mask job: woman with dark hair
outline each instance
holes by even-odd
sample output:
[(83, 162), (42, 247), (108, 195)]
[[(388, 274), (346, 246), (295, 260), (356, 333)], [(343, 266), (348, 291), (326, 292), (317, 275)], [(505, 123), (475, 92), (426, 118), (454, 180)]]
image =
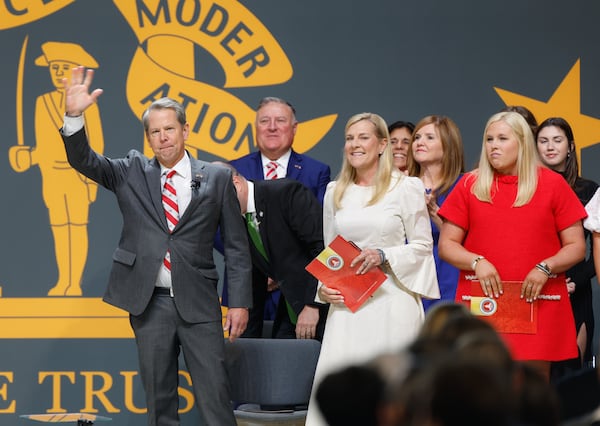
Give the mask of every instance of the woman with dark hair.
[(424, 299), (423, 304), (426, 311), (433, 305), (441, 300), (454, 301), (458, 277), (458, 269), (450, 264), (440, 259), (438, 255), (438, 242), (442, 221), (437, 212), (461, 176), (464, 171), (464, 153), (461, 135), (458, 126), (448, 117), (436, 115), (431, 115), (425, 117), (418, 122), (413, 132), (411, 148), (409, 152), (408, 165), (408, 175), (418, 177), (423, 181), (425, 188), (425, 196), (431, 221), (434, 246), (433, 251), (441, 298), (438, 300)]
[[(573, 133), (569, 123), (561, 117), (547, 118), (540, 124), (536, 133), (536, 143), (539, 156), (543, 164), (562, 175), (577, 195), (579, 199), (584, 206), (589, 202), (598, 187), (597, 183), (580, 177)], [(575, 320), (580, 360), (583, 365), (592, 361), (592, 341), (594, 333), (594, 321), (591, 280), (596, 274), (591, 252), (588, 258), (570, 268), (566, 273), (568, 290)], [(591, 233), (585, 230), (586, 241), (591, 241)]]
[(408, 166), (407, 164), (408, 156), (408, 152), (410, 147), (412, 134), (415, 127), (413, 123), (406, 121), (397, 121), (388, 126), (388, 131), (390, 135), (390, 142), (392, 150), (394, 165), (397, 168), (406, 175)]

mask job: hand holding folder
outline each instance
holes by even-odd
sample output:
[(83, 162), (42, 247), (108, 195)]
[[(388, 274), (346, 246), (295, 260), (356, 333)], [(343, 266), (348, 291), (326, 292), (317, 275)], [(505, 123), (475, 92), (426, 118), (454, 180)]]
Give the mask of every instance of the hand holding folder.
[(522, 281), (503, 281), (503, 294), (498, 298), (489, 297), (484, 295), (479, 281), (473, 281), (471, 285), (471, 294), (469, 300), (471, 313), (491, 323), (498, 332), (503, 333), (514, 333), (533, 334), (537, 332), (537, 315), (538, 305), (537, 301), (532, 302), (527, 302), (520, 297), (521, 291)]
[(344, 298), (344, 303), (352, 312), (356, 312), (359, 308), (387, 278), (384, 272), (378, 267), (370, 270), (364, 274), (356, 274), (357, 266), (350, 268), (350, 262), (360, 254), (361, 250), (353, 243), (338, 235), (316, 258), (307, 265), (305, 269), (313, 275), (326, 286), (338, 290)]

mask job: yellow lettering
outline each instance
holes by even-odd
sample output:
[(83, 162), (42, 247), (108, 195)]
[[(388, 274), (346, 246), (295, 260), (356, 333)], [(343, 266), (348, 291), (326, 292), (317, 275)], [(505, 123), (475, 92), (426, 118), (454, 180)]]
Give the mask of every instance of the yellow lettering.
[[(93, 371), (88, 371), (79, 373), (85, 378), (85, 406), (82, 411), (92, 413), (96, 413), (99, 411), (94, 408), (93, 400), (95, 396), (103, 406), (106, 411), (110, 413), (116, 413), (120, 412), (109, 400), (106, 395), (106, 392), (112, 388), (113, 381), (111, 375), (105, 372)], [(94, 389), (94, 377), (98, 377), (103, 383), (100, 389)]]
[[(84, 378), (84, 406), (80, 411), (90, 413), (97, 413), (101, 411), (109, 413), (119, 413), (124, 410), (134, 414), (143, 414), (147, 413), (147, 408), (136, 406), (135, 401), (135, 389), (141, 388), (141, 383), (138, 371), (120, 371), (119, 375), (123, 378), (124, 399), (123, 403), (125, 410), (118, 409), (109, 399), (107, 394), (113, 388), (114, 380), (111, 373), (103, 371), (82, 371), (78, 373)], [(38, 376), (38, 381), (40, 385), (49, 377), (52, 385), (52, 407), (45, 411), (49, 414), (65, 413), (71, 411), (62, 407), (62, 383), (76, 384), (76, 371), (39, 371)], [(191, 376), (186, 370), (179, 370), (180, 385), (177, 390), (181, 401), (179, 409), (180, 414), (188, 413), (193, 409), (195, 402)], [(0, 372), (0, 413), (16, 413), (16, 400), (8, 400), (8, 384), (13, 382), (13, 372)], [(6, 407), (2, 407), (1, 401), (7, 401)], [(97, 408), (94, 404), (98, 405), (97, 400), (102, 406)]]
[[(0, 408), (0, 413), (16, 413), (16, 401), (12, 400), (6, 408)], [(0, 387), (0, 398), (5, 401), (7, 401), (8, 395), (8, 383), (3, 383)], [(13, 383), (13, 378), (14, 372), (0, 372), (0, 377), (4, 377), (9, 383)]]
[(65, 377), (69, 380), (71, 384), (75, 384), (75, 372), (49, 372), (40, 371), (38, 374), (38, 383), (42, 384), (44, 380), (48, 377), (50, 377), (52, 381), (52, 407), (46, 413), (64, 413), (68, 411), (61, 407), (61, 377)]
[(134, 371), (130, 371), (124, 372), (123, 371), (119, 373), (124, 377), (124, 404), (126, 409), (133, 413), (138, 414), (143, 414), (147, 412), (147, 408), (139, 408), (135, 406), (133, 399), (133, 380), (135, 376), (138, 376), (138, 372)]
[[(179, 396), (185, 400), (185, 404), (179, 408), (179, 413), (186, 413), (190, 411), (193, 407), (195, 401), (193, 392), (188, 389), (181, 387), (178, 387), (178, 392)], [(183, 370), (179, 370), (179, 376), (187, 382), (188, 386), (192, 385), (191, 377), (189, 373)]]

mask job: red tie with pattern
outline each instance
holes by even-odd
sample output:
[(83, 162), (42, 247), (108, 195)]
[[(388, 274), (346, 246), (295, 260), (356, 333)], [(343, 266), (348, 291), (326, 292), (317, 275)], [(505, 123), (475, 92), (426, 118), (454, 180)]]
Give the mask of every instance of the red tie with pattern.
[(277, 163), (273, 161), (272, 161), (268, 163), (267, 162), (266, 169), (267, 167), (266, 180), (271, 180), (276, 179), (278, 178), (277, 171)]
[[(172, 179), (176, 172), (175, 170), (171, 170), (167, 173), (162, 192), (162, 202), (164, 209), (170, 233), (171, 233), (179, 221), (179, 214), (176, 190)], [(163, 262), (165, 266), (169, 271), (171, 270), (170, 255), (169, 249), (167, 251)]]

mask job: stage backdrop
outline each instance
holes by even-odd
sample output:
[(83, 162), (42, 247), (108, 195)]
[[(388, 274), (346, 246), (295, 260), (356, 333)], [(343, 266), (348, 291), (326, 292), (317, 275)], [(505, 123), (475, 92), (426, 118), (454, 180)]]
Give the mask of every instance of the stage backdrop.
[[(0, 251), (0, 425), (9, 426), (27, 423), (20, 414), (86, 412), (107, 416), (117, 425), (144, 425), (145, 402), (137, 368), (136, 352), (126, 313), (102, 303), (101, 299), (122, 222), (113, 195), (69, 169), (57, 130), (62, 124), (63, 94), (59, 80), (77, 63), (97, 70), (93, 86), (105, 89), (96, 107), (86, 113), (87, 130), (94, 148), (110, 157), (122, 157), (131, 147), (146, 151), (139, 115), (152, 100), (168, 95), (186, 104), (192, 131), (188, 148), (192, 154), (207, 160), (229, 160), (256, 150), (252, 123), (257, 103), (262, 96), (280, 96), (294, 103), (300, 123), (294, 148), (329, 164), (334, 175), (339, 170), (345, 120), (354, 113), (373, 110), (390, 122), (400, 119), (415, 121), (428, 114), (445, 114), (457, 122), (463, 134), (469, 168), (475, 165), (480, 151), (483, 127), (488, 117), (509, 103), (530, 107), (540, 121), (550, 116), (563, 116), (573, 125), (584, 176), (599, 181), (600, 101), (599, 2), (545, 0), (489, 2), (430, 0), (333, 1), (221, 0), (6, 0), (0, 3), (0, 92), (4, 104), (1, 117), (0, 181), (4, 183)], [(183, 367), (180, 386), (183, 425), (199, 424), (188, 377)]]

